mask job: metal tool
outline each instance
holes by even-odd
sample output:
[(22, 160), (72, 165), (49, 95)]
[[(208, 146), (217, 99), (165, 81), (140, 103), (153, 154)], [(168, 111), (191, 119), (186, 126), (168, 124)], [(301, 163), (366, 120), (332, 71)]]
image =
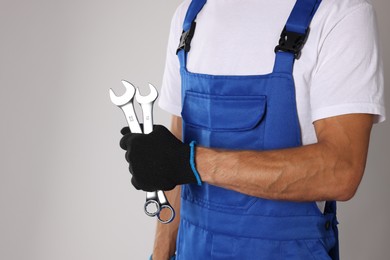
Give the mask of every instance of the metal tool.
[(142, 133), (141, 127), (140, 126), (136, 115), (135, 112), (133, 104), (133, 100), (135, 93), (136, 90), (134, 86), (130, 83), (122, 79), (122, 83), (126, 89), (125, 93), (124, 94), (120, 96), (116, 96), (112, 89), (109, 90), (110, 96), (112, 103), (119, 107), (123, 112), (124, 113), (129, 127), (132, 133)]
[[(153, 116), (152, 114), (153, 104), (158, 95), (157, 90), (149, 83), (150, 93), (148, 96), (141, 96), (138, 89), (136, 90), (132, 84), (122, 79), (122, 84), (125, 86), (126, 90), (124, 94), (120, 96), (116, 96), (112, 89), (109, 90), (111, 101), (122, 110), (125, 115), (129, 128), (132, 133), (142, 133), (133, 105), (133, 100), (135, 93), (137, 100), (141, 105), (143, 111), (144, 121), (144, 133), (146, 134), (152, 132), (153, 128)], [(171, 206), (162, 191), (146, 192), (146, 200), (144, 208), (146, 214), (153, 217), (157, 216), (158, 220), (164, 224), (169, 223), (174, 219), (175, 215), (174, 209)], [(166, 220), (161, 219), (160, 214), (163, 209), (168, 209), (171, 213), (170, 217)]]
[[(173, 208), (169, 203), (163, 191), (156, 191), (158, 192), (149, 193), (147, 194), (146, 201), (144, 207), (145, 213), (150, 216), (157, 216), (160, 222), (165, 223), (169, 223), (173, 220), (175, 216), (175, 212)], [(141, 95), (139, 89), (137, 88), (135, 96), (136, 100), (141, 106), (143, 114), (143, 122), (144, 134), (150, 134), (153, 130), (153, 105), (158, 96), (158, 93), (155, 87), (151, 84), (149, 84), (150, 93), (148, 95), (144, 96)], [(164, 210), (169, 210), (170, 214), (168, 219), (165, 220), (161, 218), (161, 212)], [(150, 204), (154, 205), (158, 204), (159, 211), (150, 211)]]

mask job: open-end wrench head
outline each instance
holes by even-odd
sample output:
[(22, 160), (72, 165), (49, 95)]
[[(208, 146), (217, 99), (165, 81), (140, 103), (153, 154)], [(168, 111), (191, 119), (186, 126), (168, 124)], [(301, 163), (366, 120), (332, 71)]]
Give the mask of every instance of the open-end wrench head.
[(139, 90), (137, 87), (135, 95), (136, 101), (140, 104), (151, 103), (155, 101), (157, 99), (158, 95), (157, 89), (151, 84), (149, 82), (149, 86), (150, 92), (148, 95), (144, 96), (141, 95)]
[(112, 89), (109, 90), (110, 96), (112, 103), (118, 106), (122, 106), (130, 102), (133, 98), (135, 93), (135, 89), (136, 89), (130, 82), (123, 80), (122, 79), (122, 84), (123, 84), (126, 90), (124, 94), (120, 96), (117, 96)]

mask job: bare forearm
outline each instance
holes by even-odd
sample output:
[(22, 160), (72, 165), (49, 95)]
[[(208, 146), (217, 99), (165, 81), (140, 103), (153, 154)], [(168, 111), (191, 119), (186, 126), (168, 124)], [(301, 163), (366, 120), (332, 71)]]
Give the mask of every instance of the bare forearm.
[(336, 199), (338, 195), (340, 187), (340, 180), (339, 176), (343, 170), (347, 170), (347, 166), (338, 165), (338, 169), (334, 169), (322, 156), (322, 148), (316, 145), (294, 149), (281, 151), (263, 152), (246, 151), (238, 152), (228, 152), (199, 148), (199, 154), (203, 154), (198, 160), (205, 162), (200, 164), (205, 166), (200, 168), (201, 176), (205, 182), (250, 195), (268, 199), (300, 201)]
[[(215, 150), (198, 147), (196, 161), (202, 180), (208, 183), (250, 195), (269, 199), (299, 201), (340, 200), (348, 200), (353, 196), (359, 184), (364, 171), (370, 126), (365, 128), (358, 128), (357, 131), (368, 132), (364, 134), (365, 138), (362, 140), (351, 142), (351, 138), (356, 138), (352, 136), (347, 138), (338, 132), (338, 139), (330, 141), (326, 138), (322, 141), (315, 144), (291, 149), (272, 151), (229, 151)], [(356, 137), (363, 136), (357, 132)]]

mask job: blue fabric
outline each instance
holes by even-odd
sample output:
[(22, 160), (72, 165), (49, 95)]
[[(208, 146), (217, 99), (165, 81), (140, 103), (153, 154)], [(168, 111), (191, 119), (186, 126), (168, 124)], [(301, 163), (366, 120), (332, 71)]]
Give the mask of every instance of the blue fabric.
[(286, 24), (286, 27), (287, 31), (299, 33), (304, 34), (309, 26), (310, 23), (313, 17), (321, 2), (321, 0), (301, 0), (297, 1)]
[[(268, 200), (250, 196), (204, 183), (202, 186), (191, 184), (182, 186), (181, 217), (177, 243), (176, 259), (264, 259), (268, 260), (289, 259), (338, 259), (336, 206), (335, 202), (327, 203), (326, 215), (320, 212), (315, 202), (298, 203), (294, 202)], [(273, 72), (266, 75), (240, 76), (220, 76), (194, 73), (187, 70), (186, 63), (187, 53), (183, 49), (177, 53), (181, 66), (182, 94), (183, 142), (188, 143), (195, 141), (201, 146), (234, 150), (270, 150), (301, 146), (301, 135), (296, 107), (295, 88), (293, 77), (294, 54), (285, 52), (276, 52)], [(298, 0), (288, 20), (294, 27), (307, 29), (320, 1)], [(184, 22), (184, 27), (192, 23), (206, 2), (193, 0)]]
[(208, 1), (204, 0), (193, 0), (190, 5), (188, 11), (187, 11), (183, 26), (183, 31), (187, 31), (191, 28), (191, 24), (195, 19), (197, 15), (201, 10), (206, 2)]

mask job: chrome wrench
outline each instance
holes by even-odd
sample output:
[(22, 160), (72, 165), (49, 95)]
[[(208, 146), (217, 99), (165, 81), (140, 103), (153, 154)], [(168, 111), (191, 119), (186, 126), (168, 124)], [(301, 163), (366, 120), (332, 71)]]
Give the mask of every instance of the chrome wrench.
[[(175, 212), (173, 208), (169, 203), (163, 191), (159, 190), (151, 193), (147, 193), (146, 201), (144, 207), (145, 213), (150, 216), (157, 216), (158, 220), (163, 223), (169, 223), (173, 220), (175, 216)], [(153, 130), (153, 107), (154, 103), (158, 96), (158, 93), (155, 87), (151, 84), (149, 84), (150, 93), (148, 95), (144, 96), (141, 95), (139, 89), (137, 88), (135, 96), (137, 102), (141, 105), (143, 116), (143, 122), (144, 134), (150, 134)], [(170, 211), (170, 216), (167, 220), (162, 219), (160, 214), (163, 209), (166, 209)], [(156, 202), (159, 206), (159, 210), (150, 212), (149, 209), (151, 204), (156, 205)]]
[[(134, 109), (133, 100), (136, 90), (136, 88), (130, 83), (122, 79), (122, 84), (125, 86), (126, 90), (124, 94), (120, 96), (116, 96), (113, 90), (111, 88), (109, 91), (111, 101), (122, 110), (125, 115), (129, 128), (132, 133), (143, 133), (140, 126)], [(174, 216), (174, 211), (162, 191), (156, 192), (147, 192), (146, 194), (145, 213), (149, 216), (157, 216), (160, 222), (165, 223), (169, 223), (173, 220)], [(145, 106), (149, 107), (144, 111), (151, 111), (143, 115), (147, 119), (143, 121), (146, 122), (146, 127), (147, 131), (151, 131), (153, 127), (152, 114), (152, 108), (154, 100), (156, 99), (158, 94), (156, 89), (151, 85), (150, 85), (154, 90), (156, 92), (155, 97), (151, 105), (146, 105), (147, 102), (145, 102)], [(162, 220), (159, 215), (160, 211), (165, 208), (171, 209), (171, 217), (167, 220)], [(153, 211), (147, 210), (151, 205), (155, 207)]]
[[(124, 94), (120, 96), (116, 96), (112, 89), (109, 90), (110, 96), (112, 103), (119, 107), (124, 113), (130, 129), (131, 133), (138, 133), (143, 134), (137, 118), (134, 108), (133, 101), (136, 89), (132, 84), (122, 79), (122, 83), (126, 90)], [(151, 201), (148, 205), (154, 207), (154, 211), (150, 212), (150, 213), (145, 211), (148, 216), (155, 216), (161, 211), (160, 205), (156, 199), (155, 201)], [(154, 192), (147, 192), (147, 197), (153, 197), (155, 196)]]

